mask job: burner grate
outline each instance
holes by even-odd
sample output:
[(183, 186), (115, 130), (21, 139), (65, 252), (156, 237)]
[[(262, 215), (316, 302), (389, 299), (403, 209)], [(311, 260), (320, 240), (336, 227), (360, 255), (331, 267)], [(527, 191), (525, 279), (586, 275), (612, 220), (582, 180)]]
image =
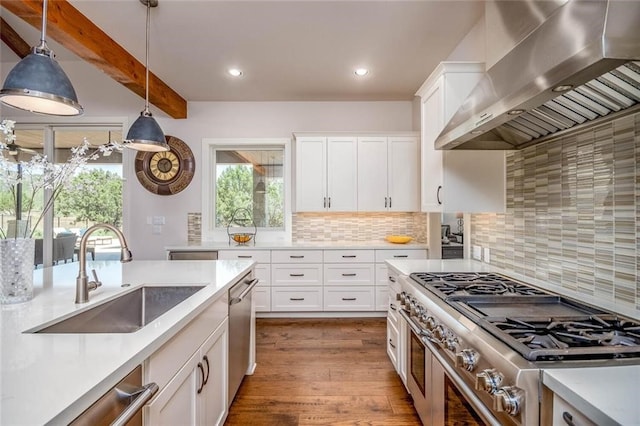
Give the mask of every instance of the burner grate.
[(506, 295), (510, 296), (519, 295), (543, 295), (548, 294), (536, 288), (495, 273), (413, 273), (410, 276), (423, 287), (438, 295), (441, 299), (445, 299), (455, 296), (482, 295)]

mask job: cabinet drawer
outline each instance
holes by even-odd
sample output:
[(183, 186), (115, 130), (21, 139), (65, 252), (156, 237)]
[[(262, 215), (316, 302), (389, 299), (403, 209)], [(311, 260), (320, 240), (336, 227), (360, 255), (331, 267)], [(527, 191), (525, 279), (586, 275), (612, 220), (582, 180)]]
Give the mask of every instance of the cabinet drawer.
[(402, 321), (398, 312), (399, 306), (399, 301), (396, 300), (394, 296), (388, 294), (386, 306), (387, 312), (387, 318), (395, 327), (399, 329), (399, 321)]
[(399, 334), (397, 329), (388, 319), (387, 324), (387, 352), (397, 372), (398, 368), (399, 342), (398, 338)]
[(354, 285), (367, 286), (374, 286), (374, 264), (354, 264), (350, 265), (342, 264), (324, 264), (324, 284), (328, 286)]
[(573, 420), (573, 424), (583, 426), (594, 426), (597, 424), (590, 420), (587, 416), (578, 411), (578, 410), (556, 394), (553, 395), (553, 425), (563, 425), (568, 424), (563, 417), (567, 417)]
[(324, 250), (324, 263), (373, 263), (375, 259), (374, 250)]
[(267, 264), (257, 264), (254, 268), (254, 277), (260, 280), (259, 281), (258, 286), (270, 286), (271, 278), (271, 266)]
[(375, 311), (387, 311), (389, 308), (389, 291), (388, 287), (377, 286), (375, 289)]
[(272, 263), (323, 263), (323, 254), (321, 250), (273, 250), (271, 255)]
[(324, 287), (324, 311), (374, 311), (374, 291), (373, 287), (363, 287), (356, 286), (352, 287)]
[(287, 265), (273, 264), (271, 268), (272, 270), (272, 275), (271, 286), (277, 286), (322, 285), (322, 264), (313, 264)]
[(252, 250), (238, 249), (236, 250), (220, 250), (218, 253), (218, 259), (227, 260), (246, 259), (250, 259), (255, 261), (259, 263), (271, 263), (271, 252), (268, 250)]
[(323, 306), (322, 301), (322, 287), (317, 286), (313, 287), (271, 287), (271, 309), (273, 312), (280, 311), (321, 311)]
[(382, 263), (386, 260), (403, 259), (427, 259), (427, 254), (426, 250), (420, 249), (385, 249), (381, 250), (375, 250), (375, 263)]
[(255, 308), (256, 312), (269, 312), (271, 309), (271, 288), (268, 286), (262, 286), (258, 285), (253, 289), (252, 297), (255, 302)]
[(210, 334), (224, 321), (228, 314), (228, 297), (222, 296), (195, 318), (183, 329), (147, 359), (144, 370), (145, 382), (155, 381), (161, 389), (170, 381), (173, 376), (195, 352)]

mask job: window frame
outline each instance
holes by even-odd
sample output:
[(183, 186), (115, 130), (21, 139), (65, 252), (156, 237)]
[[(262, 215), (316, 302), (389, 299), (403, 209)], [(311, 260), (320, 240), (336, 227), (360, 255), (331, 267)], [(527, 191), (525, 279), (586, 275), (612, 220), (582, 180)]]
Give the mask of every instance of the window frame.
[(217, 228), (215, 223), (216, 205), (216, 190), (214, 182), (216, 181), (216, 150), (229, 150), (234, 148), (259, 150), (271, 148), (283, 148), (284, 209), (284, 228), (273, 229), (261, 227), (257, 229), (256, 240), (260, 242), (269, 242), (290, 241), (292, 232), (291, 201), (292, 176), (291, 171), (291, 140), (286, 138), (202, 138), (202, 168), (203, 172), (202, 183), (202, 219), (201, 242), (229, 242), (226, 228)]

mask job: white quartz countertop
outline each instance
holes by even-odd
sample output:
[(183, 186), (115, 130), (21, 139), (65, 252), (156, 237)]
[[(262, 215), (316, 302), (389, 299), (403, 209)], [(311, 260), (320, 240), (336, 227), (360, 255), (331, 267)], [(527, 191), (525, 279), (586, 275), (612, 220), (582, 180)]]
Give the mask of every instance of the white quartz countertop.
[(627, 426), (640, 425), (640, 366), (612, 366), (614, 367), (584, 368), (550, 369), (543, 372), (543, 383), (556, 394), (565, 400), (597, 425), (622, 425)]
[(386, 240), (380, 239), (381, 240), (344, 242), (264, 242), (249, 243), (245, 245), (239, 245), (233, 242), (230, 244), (227, 242), (205, 242), (198, 244), (187, 244), (166, 246), (164, 250), (171, 251), (197, 251), (220, 250), (275, 250), (298, 249), (427, 249), (428, 246), (423, 243), (412, 242), (404, 244), (398, 244), (387, 242)]
[[(95, 269), (104, 286), (90, 293), (90, 302), (80, 305), (75, 304), (75, 281), (78, 271), (78, 262), (36, 270), (34, 274), (35, 297), (24, 304), (0, 305), (0, 425), (16, 425), (67, 424), (167, 341), (203, 310), (220, 297), (226, 297), (228, 287), (252, 268), (253, 260), (228, 260), (223, 261), (135, 261), (123, 264), (116, 261), (102, 261), (88, 262), (88, 270)], [(206, 287), (135, 333), (109, 334), (35, 334), (27, 331), (86, 309), (143, 285), (202, 285)], [(125, 283), (131, 286), (124, 288), (120, 286)]]

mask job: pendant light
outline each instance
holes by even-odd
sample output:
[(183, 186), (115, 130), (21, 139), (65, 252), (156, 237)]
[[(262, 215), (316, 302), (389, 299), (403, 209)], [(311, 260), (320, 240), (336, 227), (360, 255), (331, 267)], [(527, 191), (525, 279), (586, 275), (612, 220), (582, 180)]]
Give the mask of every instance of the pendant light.
[(261, 153), (261, 161), (260, 159), (261, 164), (260, 165), (263, 171), (260, 177), (260, 179), (255, 188), (255, 192), (258, 193), (265, 193), (265, 184), (263, 180), (264, 170), (264, 166), (262, 156), (262, 151)]
[(69, 79), (55, 59), (55, 54), (48, 47), (46, 43), (47, 0), (43, 0), (43, 5), (41, 37), (39, 46), (33, 47), (31, 52), (20, 61), (9, 73), (0, 92), (0, 102), (6, 105), (23, 110), (41, 114), (61, 116), (76, 116), (83, 113), (83, 108), (79, 103), (74, 89)]
[(166, 141), (164, 133), (149, 111), (149, 68), (148, 64), (149, 50), (149, 46), (150, 8), (158, 6), (158, 0), (139, 0), (147, 8), (146, 23), (145, 76), (145, 108), (129, 129), (126, 140), (126, 146), (133, 149), (141, 151), (168, 151), (170, 148)]

